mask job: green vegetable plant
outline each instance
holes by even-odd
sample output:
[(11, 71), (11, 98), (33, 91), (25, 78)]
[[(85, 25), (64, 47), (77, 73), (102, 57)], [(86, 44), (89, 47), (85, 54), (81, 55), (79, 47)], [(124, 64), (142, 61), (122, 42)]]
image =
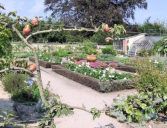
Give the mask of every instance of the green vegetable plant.
[(158, 113), (160, 112), (166, 114), (167, 112), (167, 85), (166, 87), (167, 82), (167, 78), (166, 67), (165, 67), (160, 71), (158, 65), (157, 67), (157, 63), (150, 61), (148, 57), (143, 59), (137, 59), (132, 62), (138, 65), (137, 74), (134, 80), (137, 83), (134, 87), (138, 90), (139, 94), (132, 96), (128, 96), (127, 98), (123, 97), (117, 97), (112, 105), (110, 113), (111, 115), (116, 117), (121, 121), (133, 122), (137, 122), (141, 125), (145, 124), (147, 121), (158, 118)]
[(158, 49), (158, 51), (161, 55), (165, 55), (167, 52), (167, 39), (164, 39), (162, 43)]
[(116, 49), (115, 51), (113, 45), (110, 46), (106, 46), (108, 47), (102, 49), (102, 53), (105, 54), (109, 54), (113, 56), (116, 56), (117, 52), (116, 54)]
[(130, 59), (128, 58), (119, 58), (118, 62), (119, 60), (119, 62), (126, 63), (130, 62)]
[(155, 119), (157, 119), (157, 113), (153, 105), (153, 101), (148, 97), (150, 96), (143, 94), (145, 93), (140, 93), (140, 94), (132, 96), (130, 96), (130, 95), (126, 98), (122, 96), (119, 96), (115, 98), (110, 110), (110, 115), (118, 118), (118, 120), (122, 122), (127, 121), (129, 123), (134, 122), (138, 122), (140, 126), (141, 125), (145, 124), (148, 120)]
[(16, 124), (12, 121), (10, 120), (14, 117), (14, 113), (13, 112), (9, 112), (9, 114), (7, 111), (3, 110), (2, 113), (4, 114), (0, 114), (0, 118), (2, 118), (2, 123), (0, 123), (0, 127), (5, 127), (5, 125), (14, 125)]

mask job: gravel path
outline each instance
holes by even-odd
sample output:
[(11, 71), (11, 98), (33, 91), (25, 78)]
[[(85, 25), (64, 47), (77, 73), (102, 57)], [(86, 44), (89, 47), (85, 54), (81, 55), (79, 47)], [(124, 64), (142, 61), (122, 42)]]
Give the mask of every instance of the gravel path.
[[(100, 93), (90, 88), (64, 77), (51, 71), (51, 69), (46, 69), (41, 67), (41, 71), (43, 84), (46, 88), (46, 86), (49, 80), (50, 82), (50, 88), (53, 93), (58, 94), (61, 98), (62, 103), (66, 103), (71, 106), (77, 106), (82, 107), (83, 104), (88, 110), (94, 107), (95, 107), (99, 110), (104, 108), (105, 107), (105, 103), (110, 106), (113, 101), (113, 99), (119, 95), (133, 95), (137, 93), (137, 91), (133, 89), (115, 92), (107, 93)], [(55, 121), (57, 128), (99, 128), (102, 126), (107, 125), (111, 123), (116, 127), (114, 128), (127, 128), (127, 124), (119, 123), (116, 119), (112, 118), (109, 117), (104, 114), (102, 114), (100, 118), (93, 121), (93, 116), (90, 114), (84, 111), (80, 110), (74, 110), (74, 114), (67, 117), (63, 116), (59, 118), (56, 118)]]

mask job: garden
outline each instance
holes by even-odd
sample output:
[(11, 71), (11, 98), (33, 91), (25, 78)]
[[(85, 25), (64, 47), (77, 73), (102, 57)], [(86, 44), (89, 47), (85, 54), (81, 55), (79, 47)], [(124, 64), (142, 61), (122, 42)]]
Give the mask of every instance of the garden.
[[(2, 86), (2, 90), (10, 94), (13, 105), (14, 111), (10, 112), (4, 109), (0, 113), (0, 127), (27, 127), (33, 125), (33, 127), (49, 127), (56, 128), (57, 123), (54, 122), (59, 118), (70, 118), (78, 110), (84, 111), (92, 115), (92, 121), (102, 118), (106, 115), (110, 120), (116, 119), (115, 121), (126, 125), (126, 127), (152, 127), (158, 124), (160, 126), (166, 123), (167, 103), (167, 82), (166, 53), (167, 41), (166, 37), (155, 43), (154, 47), (149, 50), (142, 49), (137, 57), (128, 57), (124, 52), (116, 51), (113, 44), (114, 40), (119, 40), (121, 36), (126, 34), (125, 26), (114, 24), (111, 28), (107, 23), (103, 23), (97, 26), (99, 27), (94, 26), (92, 19), (90, 20), (92, 25), (90, 28), (67, 28), (63, 26), (61, 22), (56, 22), (56, 25), (51, 27), (41, 28), (41, 26), (45, 24), (41, 17), (35, 17), (32, 21), (27, 17), (21, 18), (17, 16), (17, 12), (13, 11), (8, 14), (0, 14), (0, 81)], [(103, 95), (110, 95), (114, 96), (113, 101), (104, 101), (103, 109), (99, 109), (98, 106), (91, 107), (82, 105), (82, 107), (78, 106), (72, 106), (70, 102), (67, 104), (62, 102), (66, 101), (62, 95), (56, 93), (60, 91), (51, 90), (53, 84), (49, 82), (44, 86), (44, 78), (43, 73), (49, 71), (48, 76), (52, 77), (56, 75), (61, 78), (62, 81), (68, 80), (68, 82), (74, 82), (78, 87), (75, 88), (85, 88), (89, 89), (91, 93), (103, 97)], [(30, 41), (35, 40), (35, 36), (40, 35), (46, 33), (50, 34), (55, 33), (62, 32), (58, 37), (66, 38), (65, 35), (73, 41), (73, 36), (69, 34), (71, 31), (87, 33), (88, 32), (96, 33), (89, 39), (84, 39), (76, 44), (78, 45), (69, 44), (63, 47), (56, 45), (50, 45), (44, 44), (42, 49), (40, 45), (33, 45)], [(106, 35), (103, 39), (104, 43), (108, 44), (105, 48), (97, 49), (98, 32)], [(12, 40), (19, 38), (22, 43), (11, 44)], [(71, 90), (74, 86), (69, 83), (67, 90)], [(110, 122), (114, 124), (109, 126), (103, 126), (114, 128), (115, 122)], [(120, 95), (125, 91), (129, 91), (124, 95)], [(4, 8), (1, 4), (0, 8), (3, 10)], [(51, 38), (51, 34), (46, 36)], [(59, 87), (63, 86), (63, 82), (62, 83)], [(68, 91), (63, 94), (71, 92)], [(134, 91), (134, 93), (128, 93)], [(20, 24), (21, 22), (25, 24)], [(81, 89), (77, 91), (82, 91)]]

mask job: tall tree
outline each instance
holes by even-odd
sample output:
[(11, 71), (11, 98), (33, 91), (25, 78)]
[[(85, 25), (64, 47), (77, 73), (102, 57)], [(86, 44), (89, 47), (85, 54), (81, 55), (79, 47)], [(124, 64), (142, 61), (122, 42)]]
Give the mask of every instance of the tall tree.
[(103, 22), (110, 24), (110, 25), (116, 23), (120, 23), (124, 21), (128, 21), (129, 18), (134, 19), (134, 12), (136, 8), (145, 9), (147, 9), (147, 4), (146, 0), (45, 0), (44, 4), (46, 8), (45, 7), (45, 12), (50, 11), (52, 11), (51, 15), (54, 16), (56, 15), (58, 18), (66, 23), (79, 24), (77, 25), (88, 26), (90, 25), (90, 21), (91, 19), (94, 24), (94, 25), (98, 25), (102, 23)]

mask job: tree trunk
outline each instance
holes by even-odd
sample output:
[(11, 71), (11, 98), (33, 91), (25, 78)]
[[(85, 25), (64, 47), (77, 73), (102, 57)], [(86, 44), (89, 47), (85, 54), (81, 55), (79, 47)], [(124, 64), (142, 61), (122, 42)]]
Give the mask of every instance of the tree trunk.
[(40, 68), (38, 57), (35, 46), (33, 49), (33, 50), (35, 58), (35, 63), (37, 68), (36, 72), (37, 70), (37, 77), (36, 75), (37, 81), (37, 83), (39, 90), (42, 101), (45, 105), (46, 106), (48, 106), (48, 103), (45, 98), (44, 95), (43, 87), (42, 82)]

